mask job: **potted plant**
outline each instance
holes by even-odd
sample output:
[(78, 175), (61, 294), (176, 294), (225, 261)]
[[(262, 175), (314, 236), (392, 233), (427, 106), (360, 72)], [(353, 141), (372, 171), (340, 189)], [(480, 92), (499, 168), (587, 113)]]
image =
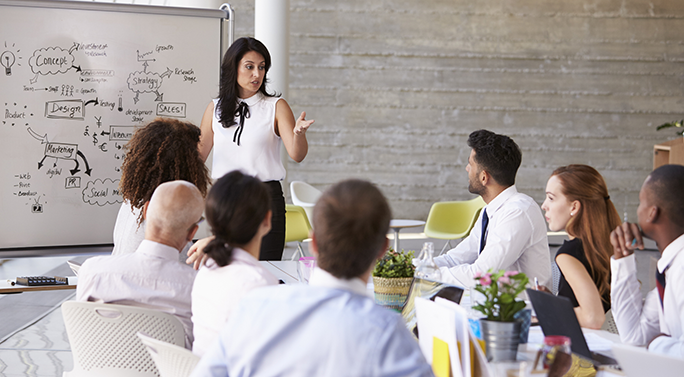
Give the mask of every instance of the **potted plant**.
[(413, 279), (415, 271), (415, 267), (412, 262), (414, 256), (414, 252), (400, 253), (391, 248), (377, 263), (372, 273), (374, 286), (375, 300), (377, 304), (397, 310), (401, 310), (407, 298)]
[(485, 342), (486, 352), (488, 361), (512, 361), (516, 359), (518, 346), (520, 342), (521, 321), (515, 320), (515, 315), (527, 306), (523, 300), (517, 300), (517, 296), (525, 289), (529, 281), (528, 277), (523, 273), (516, 271), (509, 271), (501, 270), (495, 273), (490, 272), (484, 273), (477, 273), (474, 277), (476, 281), (475, 290), (484, 295), (484, 301), (473, 306), (472, 308), (483, 313), (485, 318), (480, 319), (481, 334)]

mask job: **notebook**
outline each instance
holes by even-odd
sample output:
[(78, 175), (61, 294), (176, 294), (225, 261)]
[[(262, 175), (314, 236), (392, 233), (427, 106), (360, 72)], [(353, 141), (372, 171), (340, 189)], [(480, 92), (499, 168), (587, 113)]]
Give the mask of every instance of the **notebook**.
[(464, 291), (463, 288), (440, 282), (419, 278), (415, 278), (401, 312), (409, 330), (413, 332), (416, 327), (417, 320), (415, 312), (415, 301), (416, 297), (422, 297), (434, 301), (434, 297), (441, 297), (458, 304), (462, 297)]
[(613, 344), (612, 349), (613, 354), (616, 358), (627, 377), (655, 376), (662, 377), (677, 377), (681, 376), (684, 370), (684, 360), (668, 356), (650, 352), (643, 348), (619, 344)]
[(527, 294), (534, 308), (539, 323), (545, 336), (554, 335), (568, 336), (571, 340), (571, 348), (572, 352), (590, 360), (597, 366), (604, 365), (617, 365), (617, 361), (608, 356), (590, 351), (583, 333), (576, 316), (571, 302), (568, 298), (554, 295), (544, 292), (531, 289), (527, 289)]

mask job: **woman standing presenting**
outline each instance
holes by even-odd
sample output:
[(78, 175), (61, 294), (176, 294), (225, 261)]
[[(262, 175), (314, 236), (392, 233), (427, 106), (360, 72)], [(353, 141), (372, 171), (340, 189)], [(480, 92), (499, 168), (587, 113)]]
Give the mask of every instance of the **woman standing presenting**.
[(266, 183), (271, 193), (272, 231), (263, 238), (259, 260), (281, 260), (285, 237), (285, 203), (280, 182), (285, 178), (285, 169), (280, 159), (281, 139), (289, 156), (296, 162), (301, 162), (307, 154), (308, 146), (305, 133), (314, 120), (306, 120), (304, 111), (296, 121), (287, 101), (266, 91), (267, 73), (271, 65), (271, 57), (265, 46), (255, 38), (240, 38), (233, 43), (224, 56), (221, 68), (219, 96), (208, 105), (201, 122), (201, 134), (199, 146), (201, 157), (205, 161), (214, 146), (212, 178), (216, 179), (233, 170), (239, 170)]
[(558, 251), (555, 259), (561, 273), (558, 295), (568, 297), (573, 303), (578, 321), (582, 327), (600, 329), (605, 319), (605, 314), (610, 308), (610, 258), (613, 252), (610, 240), (610, 231), (620, 225), (621, 221), (611, 200), (603, 177), (592, 167), (585, 165), (569, 165), (555, 169), (548, 181), (546, 189), (546, 198), (542, 205), (550, 231), (566, 230), (571, 240), (565, 241)]

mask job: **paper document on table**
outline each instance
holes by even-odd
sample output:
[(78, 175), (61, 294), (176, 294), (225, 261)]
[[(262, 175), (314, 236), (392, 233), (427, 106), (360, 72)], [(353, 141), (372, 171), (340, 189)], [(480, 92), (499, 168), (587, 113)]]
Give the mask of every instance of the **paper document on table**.
[(434, 338), (438, 338), (448, 345), (450, 364), (453, 377), (463, 377), (463, 372), (459, 352), (456, 324), (455, 312), (451, 309), (424, 298), (416, 297), (415, 302), (418, 328), (419, 332), (419, 345), (428, 363), (434, 366)]
[(593, 333), (589, 333), (585, 332), (584, 335), (589, 349), (594, 352), (611, 350), (613, 342)]

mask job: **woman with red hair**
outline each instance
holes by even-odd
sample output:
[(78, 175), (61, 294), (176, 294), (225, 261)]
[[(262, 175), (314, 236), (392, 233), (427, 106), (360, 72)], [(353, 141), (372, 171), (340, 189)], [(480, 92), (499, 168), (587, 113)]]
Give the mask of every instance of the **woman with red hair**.
[(542, 205), (550, 231), (566, 231), (570, 239), (563, 244), (558, 251), (555, 259), (561, 273), (557, 295), (568, 297), (573, 303), (578, 321), (582, 327), (599, 329), (605, 320), (605, 314), (610, 308), (610, 258), (612, 254), (612, 247), (610, 241), (610, 232), (622, 223), (610, 198), (604, 179), (596, 169), (586, 165), (569, 165), (555, 169), (547, 183), (545, 200)]

